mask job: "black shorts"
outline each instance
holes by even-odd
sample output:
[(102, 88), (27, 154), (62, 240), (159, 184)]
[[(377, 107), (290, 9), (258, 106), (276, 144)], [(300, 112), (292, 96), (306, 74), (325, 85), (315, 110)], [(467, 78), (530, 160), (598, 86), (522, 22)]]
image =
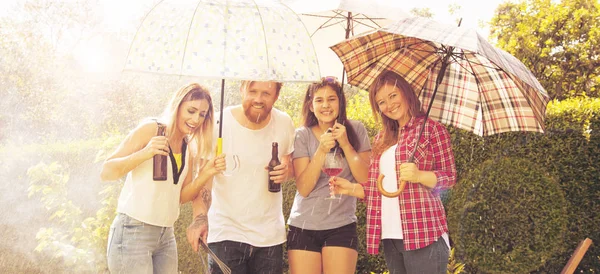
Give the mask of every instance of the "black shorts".
[(331, 246), (351, 248), (352, 249), (357, 250), (357, 240), (358, 242), (356, 222), (337, 228), (325, 230), (309, 230), (296, 227), (290, 225), (287, 237), (287, 250), (304, 250), (317, 252), (321, 252), (322, 248), (326, 246)]

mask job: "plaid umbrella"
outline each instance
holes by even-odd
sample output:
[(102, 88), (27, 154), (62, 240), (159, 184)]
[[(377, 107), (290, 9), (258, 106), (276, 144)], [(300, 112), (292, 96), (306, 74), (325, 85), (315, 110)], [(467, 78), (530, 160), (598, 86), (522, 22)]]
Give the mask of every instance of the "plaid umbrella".
[(428, 104), (427, 115), (431, 118), (445, 124), (471, 131), (480, 136), (484, 136), (511, 131), (526, 131), (543, 132), (545, 111), (549, 96), (531, 72), (515, 57), (491, 45), (473, 29), (464, 28), (441, 24), (429, 19), (416, 17), (402, 19), (384, 28), (351, 38), (331, 47), (341, 60), (348, 75), (349, 84), (367, 89), (382, 71), (391, 70), (404, 77), (413, 87), (424, 106)]

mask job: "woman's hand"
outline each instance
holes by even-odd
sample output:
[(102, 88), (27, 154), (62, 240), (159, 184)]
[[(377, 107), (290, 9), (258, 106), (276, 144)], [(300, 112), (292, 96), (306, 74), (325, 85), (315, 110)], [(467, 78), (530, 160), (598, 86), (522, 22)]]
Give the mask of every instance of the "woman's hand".
[(318, 149), (322, 151), (322, 152), (326, 154), (327, 153), (335, 146), (335, 138), (333, 137), (333, 133), (328, 130), (323, 134), (321, 135), (319, 140), (320, 142)]
[(418, 169), (415, 163), (403, 163), (399, 166), (400, 172), (399, 180), (403, 181), (419, 183), (429, 188), (434, 188), (437, 184), (437, 177), (435, 173), (431, 171), (422, 171)]
[(208, 161), (205, 166), (202, 170), (201, 172), (207, 172), (212, 176), (213, 176), (222, 172), (226, 169), (226, 165), (225, 154), (221, 154)]
[(401, 181), (414, 182), (420, 182), (420, 171), (417, 167), (415, 163), (402, 163), (399, 167), (400, 171), (400, 175), (399, 178)]
[(151, 158), (155, 155), (159, 155), (168, 156), (170, 151), (169, 145), (168, 144), (168, 140), (166, 136), (153, 136), (148, 143), (142, 150), (144, 154), (143, 154), (146, 159), (150, 159)]
[(345, 126), (341, 124), (336, 121), (333, 127), (332, 128), (332, 135), (335, 140), (339, 142), (340, 148), (344, 149), (350, 145), (347, 135), (346, 128)]
[(363, 199), (364, 195), (364, 190), (362, 185), (353, 183), (343, 178), (334, 176), (329, 179), (330, 189), (331, 187), (334, 194), (340, 194), (358, 197)]

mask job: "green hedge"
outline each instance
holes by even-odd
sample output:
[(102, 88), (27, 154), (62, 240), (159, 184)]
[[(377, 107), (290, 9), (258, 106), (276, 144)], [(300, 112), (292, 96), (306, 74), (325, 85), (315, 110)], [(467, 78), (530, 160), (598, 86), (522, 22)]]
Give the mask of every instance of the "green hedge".
[[(600, 222), (600, 186), (598, 182), (600, 175), (600, 99), (579, 98), (558, 102), (551, 102), (547, 108), (546, 133), (508, 133), (482, 138), (461, 130), (451, 129), (452, 139), (459, 181), (470, 174), (483, 162), (498, 156), (508, 156), (527, 159), (536, 163), (557, 178), (567, 201), (566, 214), (568, 222), (564, 242), (565, 249), (554, 256), (543, 266), (533, 272), (544, 273), (559, 273), (580, 241), (589, 236), (595, 243), (600, 243), (600, 231), (597, 227)], [(577, 269), (591, 273), (600, 269), (600, 249), (593, 244)], [(449, 216), (457, 213), (448, 209)], [(455, 231), (450, 230), (451, 237)], [(452, 197), (455, 191), (450, 191)]]
[(567, 220), (566, 215), (567, 204), (560, 186), (542, 167), (527, 160), (510, 157), (499, 157), (486, 161), (472, 171), (465, 177), (461, 179), (453, 190), (453, 195), (448, 207), (450, 229), (458, 251), (458, 258), (463, 260), (469, 268), (485, 273), (526, 273), (541, 267), (554, 255), (562, 249)]

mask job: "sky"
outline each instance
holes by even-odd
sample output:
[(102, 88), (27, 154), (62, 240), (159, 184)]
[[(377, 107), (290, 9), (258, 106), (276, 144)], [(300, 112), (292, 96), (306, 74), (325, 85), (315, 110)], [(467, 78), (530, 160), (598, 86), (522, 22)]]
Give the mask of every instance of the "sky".
[[(485, 37), (489, 36), (487, 27), (481, 26), (480, 22), (486, 22), (490, 20), (496, 7), (506, 0), (420, 0), (416, 1), (394, 0), (368, 0), (370, 4), (374, 1), (382, 4), (395, 6), (407, 12), (414, 8), (429, 8), (434, 15), (433, 19), (445, 23), (456, 25), (456, 18), (462, 18), (462, 26), (475, 29)], [(100, 27), (105, 31), (116, 33), (136, 30), (135, 20), (149, 11), (154, 3), (160, 0), (99, 0), (98, 8), (103, 10), (104, 20)], [(114, 40), (101, 36), (90, 36), (87, 41), (82, 41), (74, 51), (75, 57), (87, 71), (99, 73), (118, 70), (121, 65), (119, 62), (109, 62), (109, 56), (120, 55), (114, 53), (116, 47), (121, 47), (125, 53), (127, 46), (110, 44)], [(327, 47), (343, 39), (343, 34), (336, 35), (313, 35), (313, 42), (317, 50), (322, 76), (341, 74), (341, 65), (334, 54)], [(282, 0), (286, 1), (299, 1), (310, 6), (315, 4), (324, 7), (337, 5), (338, 0)], [(1, 0), (0, 5), (0, 16), (8, 14), (16, 3), (23, 3), (23, 0)], [(460, 10), (452, 16), (449, 12), (449, 5), (460, 5)], [(311, 22), (305, 23), (308, 27)], [(66, 1), (78, 1), (76, 0), (62, 0)], [(307, 20), (304, 16), (302, 20)], [(121, 58), (123, 63), (125, 58)], [(342, 29), (338, 30), (343, 33)]]

